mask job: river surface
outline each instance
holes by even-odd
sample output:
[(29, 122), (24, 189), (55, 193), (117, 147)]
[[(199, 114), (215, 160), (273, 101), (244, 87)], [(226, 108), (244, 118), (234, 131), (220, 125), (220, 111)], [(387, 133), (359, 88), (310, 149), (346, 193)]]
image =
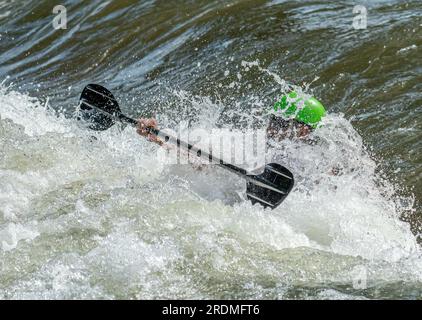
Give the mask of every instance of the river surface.
[[(206, 299), (422, 299), (422, 251), (420, 245), (422, 213), (422, 1), (359, 1), (367, 10), (367, 28), (355, 29), (355, 1), (209, 0), (181, 1), (62, 1), (67, 13), (66, 30), (53, 28), (55, 1), (0, 0), (0, 299), (151, 299), (155, 298)], [(244, 189), (243, 180), (214, 166), (197, 172), (188, 165), (168, 165), (157, 157), (157, 147), (139, 137), (132, 128), (117, 126), (103, 132), (91, 132), (74, 118), (79, 96), (87, 83), (99, 83), (108, 87), (120, 102), (122, 111), (130, 116), (156, 116), (162, 128), (218, 128), (247, 131), (265, 128), (267, 111), (291, 86), (304, 96), (313, 95), (323, 102), (329, 113), (314, 135), (322, 143), (310, 146), (298, 141), (282, 141), (276, 147), (284, 152), (283, 163), (298, 177), (296, 186), (283, 204), (271, 211), (239, 199)], [(341, 175), (329, 174), (332, 167), (341, 168)]]

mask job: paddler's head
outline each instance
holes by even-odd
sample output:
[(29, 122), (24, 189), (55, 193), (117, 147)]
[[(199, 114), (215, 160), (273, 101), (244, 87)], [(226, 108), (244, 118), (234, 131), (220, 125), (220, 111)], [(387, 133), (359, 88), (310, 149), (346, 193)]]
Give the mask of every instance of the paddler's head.
[(303, 100), (299, 98), (296, 92), (290, 92), (274, 105), (274, 111), (270, 117), (270, 121), (267, 132), (269, 138), (278, 139), (283, 139), (287, 137), (292, 138), (294, 137), (304, 139), (317, 127), (326, 113), (324, 106), (319, 101), (314, 98), (311, 98), (303, 102)]

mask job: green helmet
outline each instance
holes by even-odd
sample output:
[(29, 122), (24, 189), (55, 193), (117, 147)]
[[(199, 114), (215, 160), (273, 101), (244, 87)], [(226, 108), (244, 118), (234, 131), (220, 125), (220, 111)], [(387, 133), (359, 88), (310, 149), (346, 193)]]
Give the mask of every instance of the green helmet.
[(277, 102), (274, 106), (274, 111), (281, 111), (283, 116), (290, 118), (291, 117), (300, 122), (308, 125), (314, 128), (316, 128), (318, 124), (326, 114), (326, 111), (324, 107), (318, 100), (313, 97), (305, 101), (302, 108), (298, 110), (297, 104), (304, 100), (298, 98), (298, 94), (293, 91), (287, 95), (283, 96), (281, 100)]

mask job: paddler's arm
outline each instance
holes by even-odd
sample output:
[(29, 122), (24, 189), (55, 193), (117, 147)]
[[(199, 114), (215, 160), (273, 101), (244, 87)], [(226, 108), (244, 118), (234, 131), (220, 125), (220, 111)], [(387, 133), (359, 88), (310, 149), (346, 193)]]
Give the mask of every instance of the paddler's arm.
[[(142, 136), (146, 137), (149, 141), (153, 142), (163, 147), (168, 151), (176, 149), (176, 147), (165, 143), (158, 137), (154, 135), (149, 133), (148, 128), (158, 129), (158, 124), (156, 119), (152, 118), (139, 118), (137, 128), (137, 133)], [(192, 157), (189, 152), (182, 149), (179, 151), (187, 158), (189, 162), (195, 169), (200, 170), (205, 169), (205, 164), (201, 160), (196, 157)]]
[(151, 118), (148, 119), (144, 118), (140, 118), (138, 121), (137, 129), (137, 133), (142, 136), (146, 137), (149, 141), (156, 143), (161, 146), (163, 146), (164, 142), (156, 136), (150, 133), (149, 134), (148, 128), (151, 128), (158, 129), (158, 124), (156, 120), (157, 119)]

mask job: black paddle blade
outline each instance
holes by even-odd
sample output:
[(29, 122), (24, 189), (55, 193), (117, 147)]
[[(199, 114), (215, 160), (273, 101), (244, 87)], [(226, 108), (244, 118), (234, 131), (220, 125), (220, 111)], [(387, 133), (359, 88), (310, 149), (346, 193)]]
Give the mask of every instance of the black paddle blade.
[(284, 201), (294, 186), (294, 181), (293, 174), (280, 164), (272, 163), (266, 165), (263, 174), (252, 176), (248, 176), (247, 189), (247, 197), (253, 204), (258, 203), (266, 208), (268, 207), (274, 209)]
[(101, 131), (109, 129), (110, 127), (114, 125), (115, 121), (113, 116), (118, 116), (121, 112), (118, 103), (109, 90), (97, 84), (89, 84), (84, 89), (80, 98), (80, 106), (78, 116), (78, 120), (87, 121), (89, 129)]

